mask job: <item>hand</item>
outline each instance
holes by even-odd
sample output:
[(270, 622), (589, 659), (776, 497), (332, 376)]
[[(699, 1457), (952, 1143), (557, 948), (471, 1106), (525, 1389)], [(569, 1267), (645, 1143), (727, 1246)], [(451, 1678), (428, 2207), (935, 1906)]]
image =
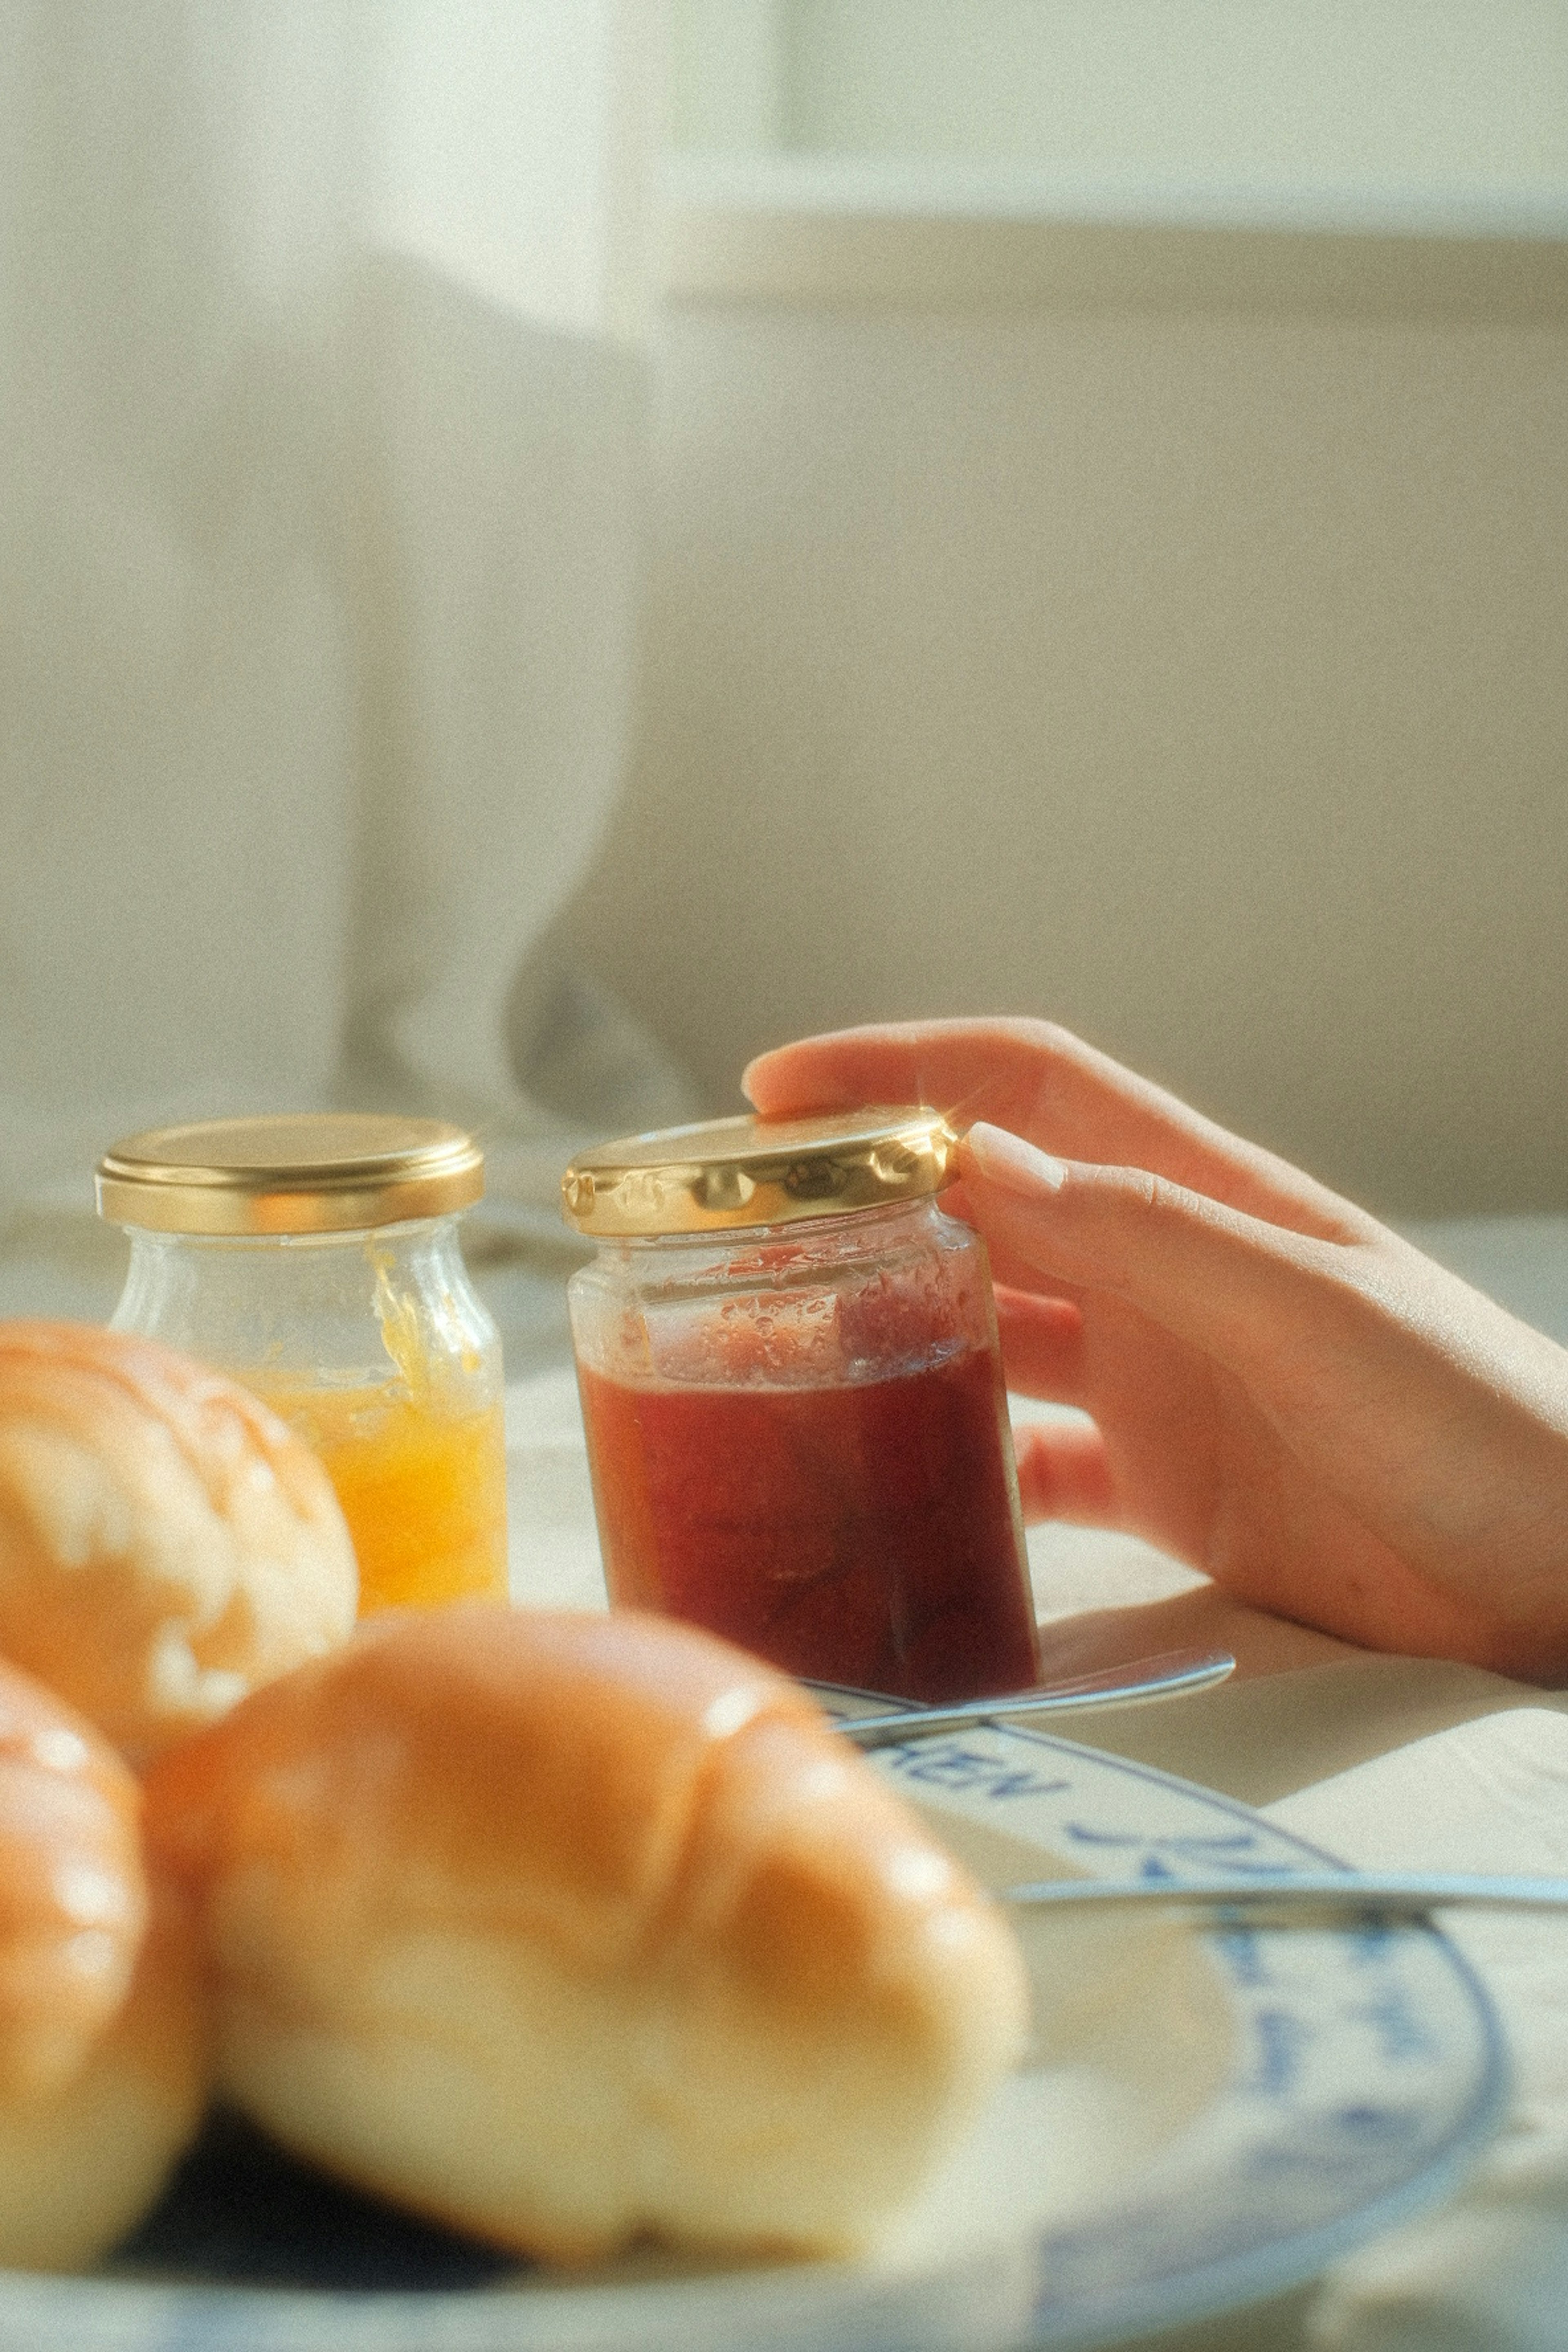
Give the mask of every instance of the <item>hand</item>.
[(1236, 1138), (1055, 1026), (1029, 1021), (967, 1021), (858, 1029), (786, 1046), (751, 1064), (744, 1085), (760, 1111), (802, 1114), (878, 1102), (934, 1104), (967, 1131), (945, 1207), (970, 1219), (989, 1244), (1009, 1386), (1086, 1410), (1095, 1424), (1020, 1432), (1019, 1472), (1026, 1515), (1131, 1530), (1202, 1570), (1236, 1598), (1373, 1648), (1464, 1660), (1539, 1682), (1568, 1679), (1568, 1354), (1290, 1165)]

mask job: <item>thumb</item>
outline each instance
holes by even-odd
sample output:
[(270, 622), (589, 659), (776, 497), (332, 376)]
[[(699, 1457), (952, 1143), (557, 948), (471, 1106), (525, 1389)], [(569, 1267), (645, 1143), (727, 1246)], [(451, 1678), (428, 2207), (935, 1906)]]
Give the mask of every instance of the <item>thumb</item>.
[(1293, 1334), (1322, 1340), (1324, 1314), (1332, 1300), (1355, 1312), (1351, 1248), (1273, 1225), (1145, 1171), (1058, 1160), (1007, 1130), (978, 1122), (961, 1144), (958, 1162), (972, 1220), (1009, 1255), (1058, 1281), (1115, 1293), (1176, 1335), (1238, 1369), (1277, 1353)]

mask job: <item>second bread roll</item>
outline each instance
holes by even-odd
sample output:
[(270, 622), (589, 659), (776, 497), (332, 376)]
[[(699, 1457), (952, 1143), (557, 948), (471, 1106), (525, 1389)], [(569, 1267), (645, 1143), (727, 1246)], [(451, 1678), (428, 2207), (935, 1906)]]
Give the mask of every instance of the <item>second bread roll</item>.
[(346, 1640), (354, 1622), (359, 1584), (351, 1539), (327, 1475), (313, 1455), (260, 1402), (232, 1381), (158, 1343), (80, 1324), (0, 1322), (0, 1652), (64, 1696), (135, 1761), (213, 1719), (254, 1686)]
[(145, 2212), (200, 2120), (208, 2084), (208, 2044), (194, 1932), (184, 1898), (144, 1871), (139, 1827), (140, 1791), (128, 1768), (86, 1722), (26, 1677), (0, 1662), (0, 2265), (61, 2269), (98, 2259)]
[(364, 1628), (346, 1652), (261, 1691), (215, 1729), (163, 1759), (147, 1785), (152, 1844), (196, 1890), (216, 1979), (222, 2074), (230, 2095), (287, 2143), (361, 2183), (520, 2251), (580, 2261), (648, 2231), (690, 2243), (828, 2248), (861, 2241), (906, 2199), (1019, 2053), (1027, 2014), (1022, 1960), (1003, 1917), (792, 1684), (728, 1645), (665, 1620), (543, 1615), (472, 1606)]

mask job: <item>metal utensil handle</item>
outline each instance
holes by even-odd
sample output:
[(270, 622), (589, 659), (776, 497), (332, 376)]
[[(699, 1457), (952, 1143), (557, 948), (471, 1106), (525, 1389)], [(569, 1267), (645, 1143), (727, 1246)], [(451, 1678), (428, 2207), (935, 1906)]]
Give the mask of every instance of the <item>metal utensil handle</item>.
[(1146, 1704), (1188, 1695), (1225, 1681), (1235, 1670), (1235, 1658), (1224, 1652), (1200, 1654), (1178, 1654), (1173, 1663), (1145, 1662), (1146, 1671), (1131, 1679), (1126, 1669), (1044, 1686), (1034, 1691), (951, 1705), (900, 1708), (878, 1715), (838, 1719), (835, 1727), (865, 1748), (1012, 1717), (1106, 1706)]
[(1001, 1898), (1013, 1905), (1046, 1908), (1108, 1908), (1164, 1905), (1251, 1915), (1333, 1913), (1419, 1919), (1438, 1907), (1465, 1906), (1528, 1911), (1568, 1911), (1568, 1878), (1425, 1873), (1359, 1873), (1326, 1870), (1295, 1872), (1272, 1879), (1197, 1878), (1183, 1882), (1065, 1880), (1022, 1884), (1005, 1890)]

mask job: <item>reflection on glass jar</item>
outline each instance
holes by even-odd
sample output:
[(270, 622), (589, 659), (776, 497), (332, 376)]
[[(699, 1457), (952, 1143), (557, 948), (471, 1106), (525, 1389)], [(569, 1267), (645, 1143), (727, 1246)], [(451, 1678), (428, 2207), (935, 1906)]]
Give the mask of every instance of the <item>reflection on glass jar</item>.
[(339, 1496), (360, 1560), (362, 1614), (389, 1605), (428, 1605), (468, 1596), (504, 1599), (508, 1591), (500, 1341), (469, 1280), (458, 1244), (458, 1213), (482, 1191), (482, 1157), (467, 1135), (437, 1122), (363, 1116), (212, 1121), (132, 1137), (104, 1157), (98, 1172), (100, 1213), (131, 1232), (132, 1266), (112, 1325), (172, 1344), (246, 1381), (320, 1454)]
[(794, 1673), (920, 1698), (956, 1698), (1028, 1686), (1037, 1676), (1037, 1654), (991, 1289), (982, 1242), (935, 1204), (952, 1139), (934, 1113), (881, 1110), (847, 1121), (729, 1121), (637, 1139), (579, 1157), (563, 1183), (569, 1219), (598, 1240), (596, 1261), (574, 1276), (568, 1294), (599, 1527), (612, 1601), (661, 1610), (724, 1634)]

